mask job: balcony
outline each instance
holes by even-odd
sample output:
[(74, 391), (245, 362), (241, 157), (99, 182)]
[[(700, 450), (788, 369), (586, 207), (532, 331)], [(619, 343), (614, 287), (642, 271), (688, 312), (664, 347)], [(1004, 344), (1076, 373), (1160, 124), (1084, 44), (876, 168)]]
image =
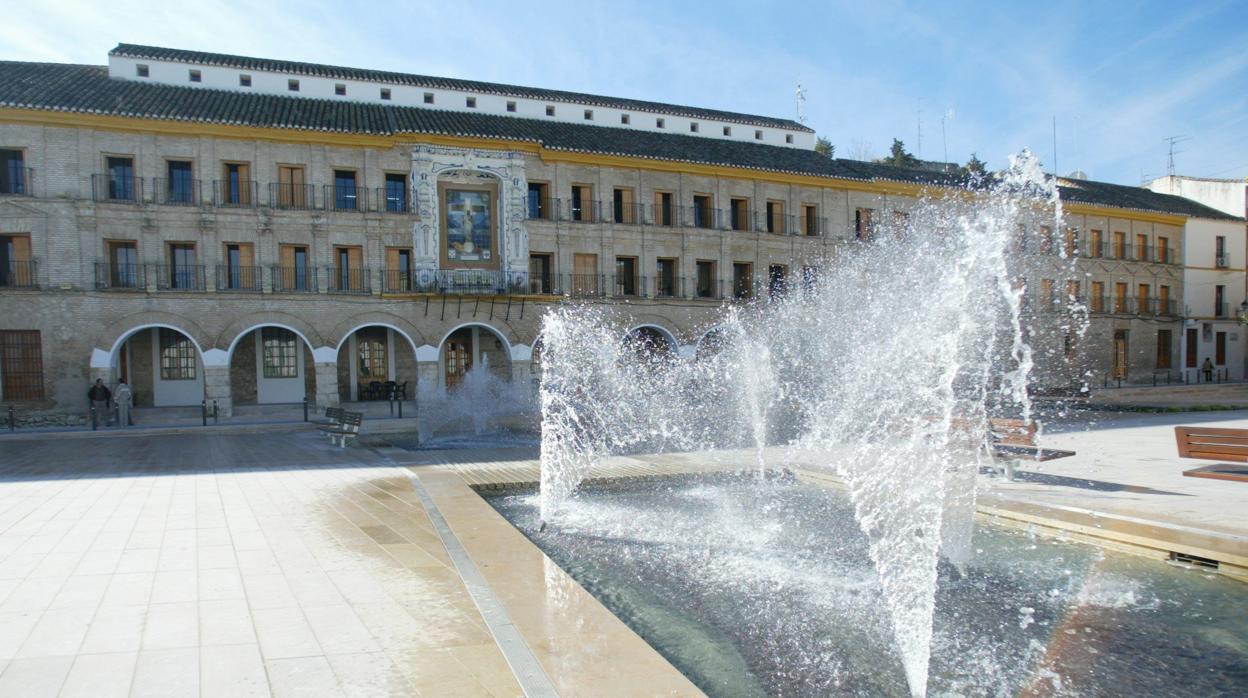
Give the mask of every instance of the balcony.
[(318, 289), (317, 278), (314, 268), (303, 266), (289, 267), (273, 266), (270, 270), (270, 283), (273, 293), (316, 293)]
[(92, 176), (92, 199), (98, 202), (113, 202), (137, 204), (143, 202), (143, 182), (141, 178), (130, 175), (96, 174)]
[(1153, 261), (1157, 263), (1166, 264), (1178, 264), (1175, 252), (1175, 248), (1169, 247), (1153, 247)]
[(522, 294), (531, 292), (528, 272), (506, 272), (491, 270), (469, 269), (445, 269), (443, 270), (422, 270), (414, 272), (415, 278), (415, 291), (445, 295), (493, 295)]
[(12, 260), (0, 266), (0, 288), (37, 288), (37, 260)]
[(602, 297), (606, 295), (606, 276), (602, 274), (565, 274), (560, 276), (563, 282), (561, 289), (564, 295), (575, 297)]
[(723, 210), (705, 207), (693, 206), (680, 208), (679, 219), (685, 226), (701, 229), (713, 230), (723, 228)]
[(679, 277), (670, 278), (666, 278), (662, 276), (656, 276), (651, 287), (647, 282), (647, 280), (643, 279), (643, 288), (649, 287), (653, 288), (653, 298), (684, 298), (684, 279)]
[(258, 192), (258, 183), (251, 180), (215, 180), (213, 184), (213, 203), (215, 207), (230, 208), (251, 208), (257, 205), (259, 199)]
[(648, 221), (651, 225), (666, 227), (677, 227), (681, 225), (681, 207), (676, 206), (650, 205), (649, 209), (650, 213)]
[(33, 196), (33, 168), (19, 167), (8, 167), (4, 173), (10, 175), (6, 177), (0, 177), (0, 195)]
[(379, 212), (387, 213), (402, 214), (413, 212), (407, 189), (396, 190), (385, 187), (375, 189), (375, 200), (378, 205)]
[(148, 274), (156, 279), (156, 286), (158, 290), (167, 291), (179, 291), (200, 292), (206, 290), (204, 265), (197, 265), (177, 264), (173, 265), (163, 264), (148, 264)]
[(145, 265), (136, 263), (130, 264), (115, 264), (107, 262), (97, 261), (95, 265), (95, 288), (101, 290), (122, 290), (141, 291), (147, 289)]
[(368, 210), (368, 189), (361, 187), (352, 187), (336, 185), (324, 185), (323, 194), (326, 211), (349, 212), (364, 212)]
[(199, 180), (175, 180), (156, 178), (152, 180), (153, 190), (153, 198), (155, 203), (164, 205), (187, 206), (198, 206), (201, 202), (201, 189)]
[(561, 201), (557, 198), (541, 197), (543, 198), (528, 198), (526, 208), (526, 218), (529, 220), (547, 220), (554, 221), (560, 219), (560, 213)]
[(585, 201), (577, 202), (573, 201), (569, 203), (567, 220), (578, 223), (598, 223), (603, 222), (602, 215), (602, 202), (596, 201)]
[(1215, 256), (1215, 267), (1220, 269), (1224, 269), (1230, 267), (1229, 256), (1224, 254), (1220, 254)]
[(243, 292), (258, 293), (262, 292), (262, 281), (263, 271), (261, 267), (247, 266), (239, 266), (217, 265), (216, 270), (216, 291), (221, 292)]
[(641, 225), (644, 221), (644, 205), (636, 203), (613, 202), (611, 208), (611, 222), (616, 224), (627, 225)]
[(328, 292), (342, 294), (371, 294), (371, 273), (367, 267), (354, 269), (333, 267), (324, 268), (329, 282), (326, 286)]
[(1230, 317), (1228, 313), (1228, 304), (1224, 302), (1214, 302), (1214, 318), (1225, 318)]
[(755, 232), (784, 235), (793, 234), (798, 231), (796, 216), (776, 214), (769, 215), (764, 211), (757, 211), (755, 218)]
[(303, 184), (269, 183), (269, 206), (274, 209), (293, 210), (312, 210), (316, 209), (315, 200), (315, 185)]

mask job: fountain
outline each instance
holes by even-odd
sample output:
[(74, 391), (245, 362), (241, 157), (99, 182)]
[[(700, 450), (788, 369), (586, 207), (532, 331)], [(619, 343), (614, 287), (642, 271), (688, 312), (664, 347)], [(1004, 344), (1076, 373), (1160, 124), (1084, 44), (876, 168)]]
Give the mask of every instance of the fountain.
[[(917, 209), (877, 229), (871, 242), (843, 245), (813, 274), (745, 310), (726, 312), (717, 331), (718, 349), (694, 360), (678, 360), (622, 342), (612, 319), (588, 308), (572, 307), (549, 313), (544, 322), (540, 518), (545, 524), (587, 513), (576, 502), (576, 491), (590, 470), (605, 457), (633, 452), (704, 451), (749, 447), (762, 474), (767, 444), (779, 442), (843, 481), (878, 584), (894, 645), (911, 694), (927, 694), (940, 558), (963, 570), (972, 562), (976, 477), (985, 454), (983, 425), (989, 414), (1033, 418), (1027, 388), (1034, 361), (1029, 342), (1045, 329), (1027, 319), (1023, 301), (1027, 259), (1013, 253), (1019, 224), (1062, 230), (1056, 188), (1025, 151), (992, 186), (978, 181), (966, 191), (922, 202)], [(1064, 320), (1064, 329), (1079, 324), (1076, 312)]]

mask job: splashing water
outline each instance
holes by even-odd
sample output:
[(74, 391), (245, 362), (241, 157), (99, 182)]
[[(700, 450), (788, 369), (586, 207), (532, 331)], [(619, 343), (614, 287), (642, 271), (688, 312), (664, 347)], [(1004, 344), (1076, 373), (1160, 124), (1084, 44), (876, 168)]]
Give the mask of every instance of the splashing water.
[(662, 451), (754, 447), (761, 473), (766, 440), (780, 436), (845, 481), (877, 572), (912, 693), (926, 694), (938, 560), (941, 553), (957, 565), (970, 559), (975, 487), (989, 413), (1033, 417), (1027, 388), (1034, 361), (1024, 320), (1023, 262), (1010, 254), (1020, 223), (1060, 225), (1055, 188), (1025, 151), (994, 184), (923, 201), (909, 214), (877, 229), (870, 244), (845, 244), (822, 263), (820, 273), (764, 303), (726, 313), (717, 332), (717, 350), (687, 361), (621, 339), (616, 319), (602, 310), (571, 307), (549, 313), (544, 320), (540, 512), (550, 522), (594, 465), (606, 457), (639, 450)]

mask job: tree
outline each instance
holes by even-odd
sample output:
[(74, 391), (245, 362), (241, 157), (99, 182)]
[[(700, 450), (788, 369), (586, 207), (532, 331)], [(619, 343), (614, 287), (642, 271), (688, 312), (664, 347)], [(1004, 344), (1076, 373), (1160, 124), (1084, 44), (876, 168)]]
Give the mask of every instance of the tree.
[(972, 153), (971, 157), (963, 167), (964, 172), (970, 176), (981, 177), (987, 174), (987, 164), (979, 159), (976, 153)]
[(899, 167), (905, 167), (912, 168), (918, 166), (919, 160), (911, 154), (907, 152), (902, 141), (894, 137), (889, 156), (878, 161), (879, 162)]
[(818, 137), (814, 149), (816, 152), (831, 158), (835, 158), (835, 147), (828, 138)]

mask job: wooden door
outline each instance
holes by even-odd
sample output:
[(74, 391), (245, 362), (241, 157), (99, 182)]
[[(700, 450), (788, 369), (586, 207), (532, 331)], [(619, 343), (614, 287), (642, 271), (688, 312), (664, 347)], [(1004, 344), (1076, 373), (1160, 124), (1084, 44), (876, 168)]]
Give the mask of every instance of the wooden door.
[(290, 208), (305, 208), (306, 204), (304, 168), (296, 166), (279, 166), (279, 206)]
[(1198, 368), (1198, 330), (1190, 327), (1186, 332), (1185, 368)]
[(1137, 303), (1136, 313), (1148, 313), (1152, 311), (1149, 305), (1150, 284), (1138, 284)]
[(596, 295), (599, 291), (598, 260), (598, 254), (574, 254), (573, 289), (574, 293)]
[(469, 328), (464, 328), (454, 333), (447, 341), (445, 351), (444, 375), (445, 385), (448, 390), (458, 387), (462, 382), (466, 373), (473, 367), (473, 331)]
[(390, 379), (387, 346), (387, 332), (385, 328), (369, 327), (358, 331), (356, 335), (357, 365), (357, 397), (367, 394), (370, 383), (383, 383)]
[(1226, 365), (1226, 350), (1227, 332), (1217, 332), (1215, 336), (1215, 365), (1222, 366)]
[(14, 235), (6, 238), (9, 245), (9, 271), (11, 275), (9, 283), (15, 286), (33, 286), (33, 280), (31, 238), (27, 235)]
[(1114, 337), (1114, 347), (1112, 377), (1119, 379), (1125, 379), (1127, 376), (1127, 334), (1125, 330), (1116, 330)]

